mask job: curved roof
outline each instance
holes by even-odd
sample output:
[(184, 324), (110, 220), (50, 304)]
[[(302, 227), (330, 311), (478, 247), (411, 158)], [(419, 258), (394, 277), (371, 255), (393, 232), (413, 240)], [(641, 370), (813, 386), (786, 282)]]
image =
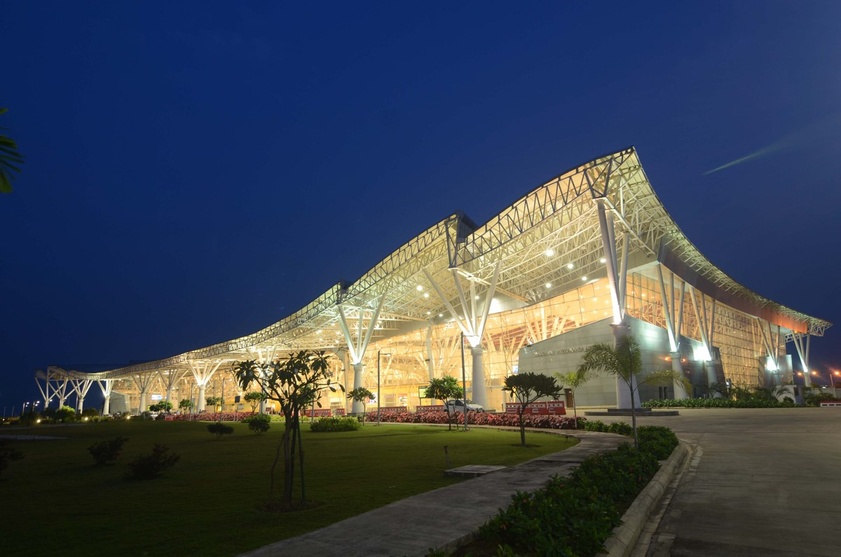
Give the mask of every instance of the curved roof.
[[(444, 303), (435, 294), (430, 278), (435, 281), (448, 301), (457, 299), (459, 286), (452, 278), (453, 271), (480, 283), (490, 284), (498, 265), (497, 294), (506, 298), (510, 304), (525, 305), (555, 296), (580, 284), (582, 274), (594, 278), (605, 275), (596, 199), (602, 199), (614, 216), (618, 232), (628, 236), (630, 268), (659, 260), (695, 287), (729, 305), (787, 328), (791, 333), (820, 335), (832, 324), (774, 302), (741, 285), (709, 261), (680, 230), (651, 187), (633, 146), (577, 166), (540, 185), (484, 224), (478, 227), (462, 213), (455, 213), (406, 242), (352, 284), (338, 283), (300, 310), (251, 334), (166, 358), (84, 376), (90, 378), (113, 378), (156, 370), (183, 369), (197, 361), (246, 359), (261, 350), (325, 349), (338, 351), (347, 345), (341, 323), (341, 314), (361, 326), (355, 334), (362, 335), (362, 322), (377, 319), (378, 326), (371, 331), (371, 340), (383, 339), (419, 327), (446, 312)], [(549, 249), (558, 256), (546, 257)]]

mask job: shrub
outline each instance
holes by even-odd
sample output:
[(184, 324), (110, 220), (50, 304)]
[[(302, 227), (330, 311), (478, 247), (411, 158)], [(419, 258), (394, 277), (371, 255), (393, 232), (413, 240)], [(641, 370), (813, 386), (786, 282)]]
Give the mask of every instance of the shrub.
[(630, 424), (623, 422), (616, 422), (608, 424), (600, 421), (589, 421), (584, 424), (584, 429), (588, 431), (612, 433), (629, 436), (633, 435), (633, 429)]
[(668, 458), (679, 443), (678, 439), (672, 430), (668, 428), (660, 426), (640, 426), (638, 429), (638, 437), (641, 451), (652, 453), (658, 460), (664, 460)]
[(59, 422), (74, 422), (76, 419), (76, 413), (75, 409), (69, 406), (64, 405), (55, 411), (55, 420)]
[(7, 468), (10, 462), (22, 459), (24, 454), (15, 448), (8, 439), (0, 439), (0, 473)]
[(180, 455), (174, 454), (167, 454), (169, 450), (165, 445), (159, 444), (155, 444), (152, 450), (151, 454), (140, 456), (129, 463), (129, 473), (127, 473), (127, 479), (133, 479), (144, 480), (157, 478), (166, 470), (170, 468), (176, 464), (180, 458)]
[(789, 408), (793, 406), (793, 402), (789, 400), (779, 401), (765, 389), (758, 389), (753, 393), (740, 387), (731, 394), (736, 398), (728, 398), (724, 397), (712, 398), (662, 399), (644, 401), (641, 406), (648, 408), (767, 408)]
[(510, 506), (500, 512), (480, 529), (480, 537), (491, 544), (502, 546), (510, 554), (549, 555), (594, 555), (603, 550), (603, 543), (619, 523), (623, 512), (655, 474), (658, 467), (657, 459), (651, 454), (624, 444), (617, 451), (594, 456), (587, 459), (567, 478), (554, 477), (545, 488), (533, 493), (516, 493)]
[(91, 419), (99, 418), (99, 411), (95, 408), (85, 408), (81, 414), (82, 417), (93, 418)]
[(820, 403), (824, 401), (831, 402), (838, 402), (839, 400), (829, 393), (817, 392), (808, 392), (803, 395), (805, 405), (815, 407), (820, 406)]
[[(514, 495), (512, 505), (501, 511), (480, 529), (479, 537), (489, 544), (498, 547), (497, 555), (594, 555), (602, 551), (604, 542), (621, 521), (621, 516), (659, 468), (658, 460), (666, 459), (678, 444), (678, 439), (669, 428), (654, 426), (640, 426), (638, 430), (639, 450), (624, 443), (617, 451), (593, 456), (587, 459), (566, 478), (555, 477), (542, 490), (532, 493), (518, 493)], [(632, 435), (632, 427), (624, 422), (609, 424), (596, 421), (584, 423), (587, 430)]]
[(129, 439), (122, 437), (117, 437), (109, 441), (100, 441), (87, 448), (95, 461), (96, 465), (101, 466), (114, 462), (119, 456), (122, 450), (123, 444)]
[(234, 428), (221, 422), (215, 422), (208, 425), (207, 428), (210, 433), (216, 435), (219, 439), (224, 435), (233, 434)]
[(311, 431), (316, 432), (330, 432), (353, 431), (359, 429), (361, 425), (358, 419), (354, 417), (325, 417), (310, 423)]
[(242, 420), (242, 422), (247, 423), (249, 429), (259, 435), (260, 435), (266, 432), (270, 429), (271, 419), (269, 415), (265, 414), (256, 414)]

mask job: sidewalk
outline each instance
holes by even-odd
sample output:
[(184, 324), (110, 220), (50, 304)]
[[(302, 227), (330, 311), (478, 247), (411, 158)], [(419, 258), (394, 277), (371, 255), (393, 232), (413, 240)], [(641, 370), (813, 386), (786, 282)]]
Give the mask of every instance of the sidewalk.
[(501, 508), (508, 506), (514, 493), (518, 491), (533, 491), (542, 487), (552, 476), (567, 474), (583, 460), (593, 454), (613, 450), (620, 444), (628, 441), (627, 436), (571, 430), (552, 430), (552, 432), (578, 438), (581, 442), (568, 450), (537, 458), (522, 464), (399, 501), (298, 537), (287, 539), (246, 553), (241, 557), (300, 556), (339, 557), (424, 556), (433, 548), (456, 547), (460, 541), (469, 536)]

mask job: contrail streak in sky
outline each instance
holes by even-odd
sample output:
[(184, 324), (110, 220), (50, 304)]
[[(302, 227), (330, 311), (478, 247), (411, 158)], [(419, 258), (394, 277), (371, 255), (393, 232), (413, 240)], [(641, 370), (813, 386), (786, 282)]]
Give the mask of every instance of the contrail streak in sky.
[(835, 114), (817, 123), (808, 126), (790, 134), (775, 142), (754, 152), (703, 173), (703, 175), (707, 175), (754, 160), (768, 156), (780, 151), (788, 150), (803, 147), (807, 147), (816, 140), (822, 140), (829, 136), (835, 135), (837, 137), (839, 117), (841, 114)]
[(784, 146), (781, 141), (761, 149), (718, 167), (703, 173), (703, 175), (708, 175), (743, 163), (770, 155), (777, 151), (781, 150)]

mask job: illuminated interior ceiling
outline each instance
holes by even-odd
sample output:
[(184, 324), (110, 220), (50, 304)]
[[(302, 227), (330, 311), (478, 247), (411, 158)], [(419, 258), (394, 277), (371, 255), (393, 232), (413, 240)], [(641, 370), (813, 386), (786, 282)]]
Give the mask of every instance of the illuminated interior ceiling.
[[(625, 149), (573, 168), (536, 188), (486, 223), (478, 227), (459, 212), (434, 225), (400, 247), (352, 284), (337, 284), (302, 309), (252, 334), (155, 361), (142, 363), (95, 374), (97, 379), (126, 377), (158, 370), (187, 370), (195, 362), (244, 360), (298, 349), (339, 350), (348, 347), (340, 325), (342, 312), (352, 336), (362, 335), (380, 306), (377, 323), (371, 334), (370, 343), (451, 318), (431, 279), (457, 309), (458, 288), (473, 281), (477, 292), (484, 293), (499, 265), (499, 273), (494, 297), (502, 309), (524, 306), (558, 295), (584, 283), (606, 276), (604, 253), (595, 199), (604, 198), (615, 219), (617, 244), (628, 241), (628, 271), (657, 273), (653, 264), (659, 260), (702, 291), (740, 309), (786, 327), (791, 332), (821, 336), (830, 323), (782, 306), (745, 288), (709, 262), (681, 232), (652, 189), (634, 148)], [(461, 278), (458, 283), (452, 278), (455, 271)]]

